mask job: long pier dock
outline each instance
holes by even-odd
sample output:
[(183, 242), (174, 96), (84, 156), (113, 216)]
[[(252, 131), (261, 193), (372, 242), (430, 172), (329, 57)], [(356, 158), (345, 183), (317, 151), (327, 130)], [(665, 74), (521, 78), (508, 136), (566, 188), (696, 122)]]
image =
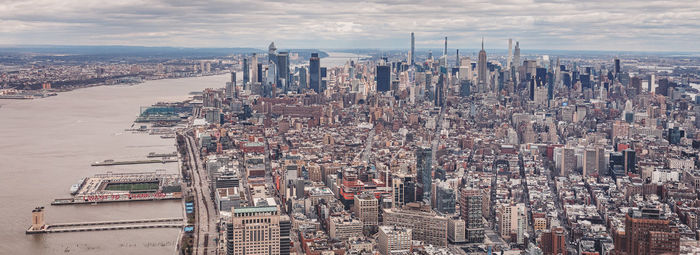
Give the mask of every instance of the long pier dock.
[(117, 221), (80, 222), (72, 223), (46, 224), (40, 227), (31, 227), (26, 230), (26, 234), (62, 233), (67, 232), (105, 231), (110, 230), (148, 229), (149, 228), (179, 228), (184, 226), (184, 222), (182, 218), (160, 218), (156, 219), (125, 220)]
[(152, 152), (147, 155), (148, 158), (162, 158), (177, 157), (177, 153), (176, 152), (168, 153), (158, 153)]
[(92, 163), (91, 166), (104, 166), (121, 165), (142, 164), (166, 163), (176, 162), (179, 160), (175, 159), (167, 159), (163, 158), (165, 159), (156, 159), (142, 160), (124, 161), (120, 161), (104, 160), (106, 161)]

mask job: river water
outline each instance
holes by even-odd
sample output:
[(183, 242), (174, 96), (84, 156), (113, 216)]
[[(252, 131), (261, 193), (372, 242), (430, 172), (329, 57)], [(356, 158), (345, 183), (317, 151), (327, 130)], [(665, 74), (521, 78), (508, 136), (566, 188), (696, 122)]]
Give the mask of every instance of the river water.
[(2, 205), (0, 211), (0, 254), (43, 254), (174, 254), (179, 229), (157, 229), (27, 235), (23, 234), (30, 224), (31, 210), (37, 206), (46, 206), (46, 223), (58, 223), (92, 221), (182, 217), (182, 207), (179, 201), (134, 202), (85, 205), (49, 206), (50, 202), (55, 198), (69, 197), (69, 188), (81, 178), (108, 171), (119, 172), (153, 171), (160, 168), (172, 173), (177, 173), (177, 163), (100, 167), (91, 167), (90, 163), (107, 159), (144, 159), (149, 152), (167, 153), (175, 151), (173, 139), (162, 139), (158, 136), (124, 131), (131, 126), (141, 107), (162, 101), (177, 101), (186, 99), (190, 91), (201, 91), (206, 88), (221, 88), (229, 78), (228, 75), (152, 81), (132, 86), (103, 86), (81, 89), (60, 94), (54, 97), (23, 101), (0, 101), (0, 199)]
[[(144, 159), (149, 152), (166, 153), (175, 151), (175, 139), (163, 139), (159, 136), (123, 131), (131, 126), (141, 107), (164, 101), (180, 101), (187, 98), (189, 92), (202, 90), (206, 88), (222, 88), (229, 79), (227, 75), (167, 80), (147, 81), (141, 84), (130, 86), (99, 86), (62, 93), (53, 97), (31, 100), (0, 100), (0, 203), (0, 254), (174, 254), (180, 229), (151, 229), (33, 235), (24, 235), (31, 222), (31, 210), (38, 206), (45, 206), (47, 224), (75, 222), (182, 217), (183, 211), (180, 201), (109, 203), (93, 205), (79, 205), (49, 206), (52, 199), (69, 197), (69, 187), (82, 178), (109, 171), (115, 172), (143, 172), (164, 169), (170, 173), (177, 173), (177, 163), (96, 167), (91, 167), (90, 163), (107, 159), (122, 160)], [(330, 67), (344, 64), (350, 59), (356, 60), (359, 55), (329, 52), (330, 57), (321, 59), (321, 65)]]

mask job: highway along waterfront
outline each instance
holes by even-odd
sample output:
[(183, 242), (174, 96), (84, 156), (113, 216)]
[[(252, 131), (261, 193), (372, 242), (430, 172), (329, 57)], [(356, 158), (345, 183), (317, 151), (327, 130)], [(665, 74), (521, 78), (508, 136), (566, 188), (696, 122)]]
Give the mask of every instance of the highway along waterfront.
[(224, 87), (229, 75), (221, 75), (170, 80), (148, 81), (134, 86), (99, 86), (61, 93), (57, 96), (38, 100), (7, 100), (0, 102), (0, 173), (0, 201), (4, 203), (0, 216), (4, 231), (0, 232), (0, 253), (10, 251), (25, 254), (174, 254), (180, 228), (170, 228), (64, 233), (45, 235), (25, 235), (26, 228), (31, 222), (31, 211), (38, 206), (46, 206), (46, 221), (50, 223), (114, 221), (136, 219), (177, 218), (184, 217), (181, 200), (53, 206), (48, 205), (56, 198), (69, 197), (71, 186), (83, 178), (105, 173), (153, 172), (159, 168), (173, 174), (178, 172), (178, 163), (122, 165), (94, 167), (90, 164), (104, 159), (143, 160), (150, 152), (161, 153), (172, 153), (175, 149), (175, 139), (163, 139), (157, 135), (125, 131), (131, 127), (142, 106), (149, 106), (160, 101), (181, 101), (188, 97), (189, 92)]

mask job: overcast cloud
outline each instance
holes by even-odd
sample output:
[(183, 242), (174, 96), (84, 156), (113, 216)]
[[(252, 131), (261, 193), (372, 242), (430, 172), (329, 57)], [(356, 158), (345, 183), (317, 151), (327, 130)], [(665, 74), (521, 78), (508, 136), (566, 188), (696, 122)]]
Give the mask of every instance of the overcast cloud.
[(408, 48), (410, 31), (416, 33), (417, 48), (441, 48), (443, 36), (448, 36), (450, 48), (479, 48), (481, 37), (485, 38), (487, 48), (505, 48), (507, 37), (520, 41), (523, 48), (540, 49), (660, 51), (700, 51), (700, 0), (659, 1), (597, 0), (570, 1), (566, 0), (442, 1), (401, 1), (397, 0), (376, 2), (354, 1), (303, 1), (247, 0), (224, 1), (214, 0), (121, 0), (107, 1), (85, 0), (0, 0), (0, 45), (40, 44), (65, 45), (126, 45), (204, 47), (247, 47), (264, 48), (273, 40), (279, 48)]

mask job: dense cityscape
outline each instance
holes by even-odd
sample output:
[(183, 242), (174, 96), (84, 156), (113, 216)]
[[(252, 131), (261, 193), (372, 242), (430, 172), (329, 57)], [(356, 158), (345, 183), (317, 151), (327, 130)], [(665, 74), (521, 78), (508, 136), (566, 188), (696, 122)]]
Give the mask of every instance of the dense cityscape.
[(477, 56), (450, 54), (447, 43), (439, 56), (431, 51), (416, 54), (412, 32), (409, 52), (377, 52), (335, 67), (321, 67), (319, 53), (311, 53), (307, 61), (290, 61), (290, 52), (278, 51), (274, 43), (269, 44), (267, 54), (241, 54), (228, 59), (230, 81), (218, 88), (209, 88), (182, 102), (159, 103), (142, 112), (136, 122), (172, 128), (176, 138), (183, 186), (180, 193), (186, 207), (186, 231), (182, 231), (179, 250), (182, 254), (674, 254), (699, 252), (697, 191), (700, 180), (697, 169), (699, 141), (693, 136), (700, 125), (697, 89), (699, 59), (691, 57), (605, 56), (556, 56), (528, 54), (524, 44), (508, 39), (506, 55), (490, 56), (482, 47)]
[[(0, 234), (0, 254), (125, 254), (416, 255), (473, 254), (583, 255), (700, 254), (700, 55), (696, 49), (675, 49), (694, 36), (679, 32), (669, 39), (668, 51), (625, 49), (636, 38), (619, 29), (620, 36), (599, 45), (620, 43), (619, 50), (575, 50), (592, 41), (581, 40), (567, 47), (561, 40), (581, 27), (558, 30), (546, 19), (531, 22), (550, 30), (532, 36), (522, 33), (492, 35), (500, 26), (470, 30), (468, 35), (455, 35), (448, 17), (423, 26), (445, 26), (430, 33), (412, 28), (425, 17), (415, 17), (412, 26), (393, 15), (407, 16), (413, 4), (364, 3), (370, 7), (346, 12), (388, 13), (381, 29), (356, 23), (293, 24), (289, 16), (346, 18), (335, 9), (323, 14), (305, 10), (302, 4), (283, 3), (295, 12), (278, 14), (284, 21), (261, 19), (281, 10), (264, 3), (230, 4), (260, 16), (222, 33), (218, 23), (199, 30), (193, 25), (207, 23), (187, 16), (176, 33), (151, 34), (136, 26), (122, 37), (155, 46), (66, 46), (5, 43), (34, 39), (7, 25), (17, 17), (0, 21), (11, 40), (0, 40), (0, 85), (0, 167), (6, 179), (0, 183), (8, 209), (0, 214), (9, 230)], [(205, 39), (210, 31), (240, 47), (168, 47)], [(159, 10), (158, 6), (104, 23), (158, 16), (160, 12), (180, 13), (177, 8)], [(640, 34), (649, 29), (650, 45), (667, 32), (649, 28), (658, 25), (640, 13)], [(83, 23), (88, 40), (107, 38)], [(602, 41), (625, 20), (600, 30)], [(367, 34), (383, 30), (402, 35), (395, 41), (388, 36)], [(563, 3), (531, 3), (546, 11)], [(420, 3), (431, 15), (446, 10)], [(286, 29), (264, 32), (262, 22)], [(21, 9), (8, 3), (0, 13)], [(172, 21), (157, 20), (153, 24), (173, 26)], [(552, 35), (550, 45), (537, 39)], [(345, 38), (357, 47), (343, 47)], [(289, 26), (300, 35), (285, 33)], [(373, 19), (371, 14), (352, 19)], [(63, 31), (78, 37), (83, 32)], [(304, 39), (311, 32), (322, 36)], [(160, 42), (170, 37), (184, 40)], [(392, 47), (372, 47), (388, 42)]]

